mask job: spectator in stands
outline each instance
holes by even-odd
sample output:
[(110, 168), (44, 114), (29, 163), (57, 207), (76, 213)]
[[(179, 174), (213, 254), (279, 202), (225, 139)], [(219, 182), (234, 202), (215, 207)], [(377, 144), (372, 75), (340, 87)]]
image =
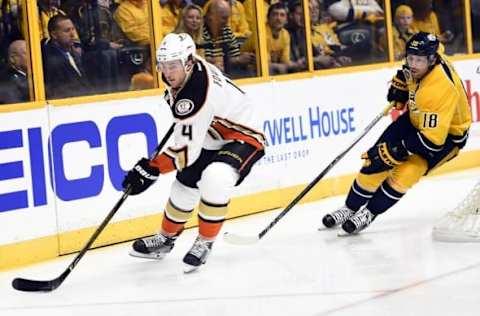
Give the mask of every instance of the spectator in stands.
[[(66, 13), (60, 9), (61, 0), (40, 0), (37, 2), (39, 11), (39, 21), (40, 39), (45, 39), (49, 37), (48, 27), (48, 23), (51, 17), (59, 14), (66, 15)], [(75, 37), (78, 39), (78, 36)]]
[[(247, 22), (247, 24), (251, 27), (256, 27), (256, 22), (257, 24), (256, 18), (255, 11), (256, 13), (255, 4), (255, 0), (244, 0), (242, 4), (243, 4), (244, 9), (245, 13), (245, 18)], [(267, 5), (265, 0), (263, 5)], [(252, 33), (256, 33), (253, 30), (252, 28)], [(268, 9), (269, 8), (265, 7), (264, 10)]]
[(82, 66), (81, 57), (78, 50), (74, 49), (76, 31), (72, 21), (66, 16), (58, 14), (51, 18), (48, 23), (48, 27), (50, 39), (46, 41), (42, 48), (43, 64), (47, 98), (60, 98), (64, 97), (86, 95), (91, 93), (91, 86), (87, 80)]
[(144, 45), (148, 45), (150, 42), (150, 34), (148, 10), (146, 0), (123, 0), (114, 13), (114, 19), (124, 34), (133, 44)]
[[(253, 20), (247, 21), (247, 14), (246, 9), (243, 4), (239, 1), (235, 0), (225, 0), (229, 3), (231, 10), (230, 19), (229, 17), (228, 25), (241, 45), (252, 35), (252, 32), (249, 25), (255, 25), (249, 22), (255, 21), (255, 16)], [(210, 0), (203, 5), (204, 11), (207, 11), (209, 6), (212, 1)]]
[(309, 2), (311, 25), (311, 31), (314, 61), (315, 69), (323, 69), (344, 66), (351, 64), (352, 60), (348, 55), (348, 51), (354, 52), (356, 49), (349, 49), (341, 43), (337, 35), (334, 30), (336, 23), (328, 13), (320, 11), (320, 2), (317, 0), (310, 0)]
[(205, 44), (205, 56), (206, 60), (215, 65), (224, 72), (228, 74), (232, 73), (233, 67), (239, 67), (251, 65), (255, 64), (255, 54), (248, 52), (244, 52), (240, 53), (240, 46), (237, 40), (228, 24), (231, 12), (230, 4), (224, 0), (212, 0), (211, 4), (209, 5), (205, 14), (205, 26), (203, 36)]
[(22, 10), (20, 0), (0, 0), (0, 67), (5, 66), (8, 62), (7, 57), (9, 44), (16, 40), (25, 38), (25, 25), (22, 21), (21, 14)]
[[(407, 5), (401, 5), (396, 8), (394, 18), (393, 36), (394, 52), (394, 56), (395, 60), (399, 60), (405, 58), (405, 51), (406, 43), (414, 33), (416, 33), (412, 27), (413, 17), (413, 12), (411, 8)], [(388, 48), (384, 47), (382, 48), (385, 50)], [(385, 43), (387, 41), (381, 41)]]
[(0, 76), (0, 84), (2, 92), (0, 94), (0, 104), (4, 104), (24, 102), (29, 100), (29, 94), (27, 74), (28, 69), (27, 62), (27, 51), (26, 42), (23, 40), (16, 40), (11, 43), (8, 48), (8, 65), (5, 71)]
[(409, 2), (411, 7), (413, 11), (413, 20), (412, 27), (416, 32), (420, 31), (435, 34), (441, 43), (447, 43), (451, 41), (454, 37), (453, 33), (449, 30), (442, 32), (438, 19), (437, 14), (433, 11), (432, 4), (432, 0), (410, 0)]
[[(466, 53), (467, 51), (466, 38), (465, 9), (464, 5), (465, 1), (440, 0), (436, 0), (433, 4), (433, 8), (438, 18), (438, 20), (442, 30), (449, 30), (452, 34), (451, 40), (447, 40), (448, 46), (447, 45), (448, 54), (461, 53)], [(474, 1), (470, 1), (470, 5), (472, 21), (473, 23), (474, 5)], [(474, 32), (475, 28), (472, 22), (472, 31)], [(472, 39), (476, 39), (474, 35)]]
[[(246, 52), (250, 52), (255, 54), (257, 48), (258, 42), (258, 33), (255, 3), (256, 0), (244, 0), (242, 4), (244, 8), (246, 22), (250, 29), (251, 35), (242, 43), (241, 47), (241, 51)], [(264, 1), (264, 4), (267, 5), (267, 1)]]
[(295, 71), (304, 66), (304, 64), (292, 62), (290, 58), (290, 36), (285, 27), (287, 23), (287, 9), (283, 3), (277, 2), (269, 7), (267, 14), (266, 36), (267, 44), (267, 48), (269, 55), (269, 64), (270, 74), (283, 74)]
[(71, 8), (69, 16), (78, 31), (81, 42), (84, 47), (98, 49), (116, 49), (121, 48), (126, 40), (114, 20), (109, 8), (109, 3), (107, 2), (94, 0), (82, 0), (80, 1), (76, 1), (75, 5)]
[[(85, 0), (75, 1), (75, 4), (70, 4), (70, 16), (80, 36), (81, 43), (84, 50), (82, 57), (85, 67), (85, 71), (90, 83), (94, 86), (97, 93), (105, 93), (119, 90), (119, 72), (118, 61), (119, 49), (129, 42), (119, 28), (113, 19), (113, 16), (110, 10), (110, 3), (107, 1)], [(130, 80), (129, 76), (125, 76), (125, 81)]]
[(302, 65), (306, 69), (307, 65), (306, 54), (306, 36), (305, 31), (304, 12), (301, 0), (296, 0), (289, 6), (288, 23), (287, 29), (290, 36), (290, 57), (291, 61), (296, 62), (299, 66)]
[(201, 7), (195, 4), (189, 4), (183, 8), (179, 18), (178, 23), (174, 31), (176, 33), (187, 33), (191, 36), (197, 47), (196, 54), (204, 58), (204, 41), (203, 36), (204, 28), (203, 11)]
[(376, 0), (329, 0), (331, 1), (326, 1), (326, 5), (331, 16), (337, 21), (343, 22), (352, 21), (364, 21), (375, 22), (378, 18), (383, 19), (384, 14), (382, 9)]
[(242, 45), (252, 34), (252, 32), (247, 22), (245, 9), (243, 5), (240, 1), (236, 0), (228, 0), (231, 7), (231, 16), (229, 22), (229, 24), (234, 34)]
[(165, 3), (161, 4), (161, 26), (162, 38), (169, 33), (173, 32), (177, 24), (178, 24), (179, 16), (181, 12), (184, 1), (182, 0), (167, 0)]

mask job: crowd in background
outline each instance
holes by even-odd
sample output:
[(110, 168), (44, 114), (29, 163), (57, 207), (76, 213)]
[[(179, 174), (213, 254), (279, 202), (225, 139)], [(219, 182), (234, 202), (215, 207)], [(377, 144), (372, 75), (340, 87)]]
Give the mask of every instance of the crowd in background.
[[(265, 17), (265, 37), (270, 75), (300, 72), (308, 69), (308, 57), (306, 43), (306, 31), (310, 31), (314, 69), (324, 69), (385, 61), (389, 60), (385, 21), (384, 3), (373, 0), (308, 0), (310, 27), (305, 28), (305, 9), (301, 0), (160, 0), (161, 36), (173, 32), (190, 34), (196, 43), (198, 54), (233, 78), (246, 78), (260, 75), (258, 30), (255, 1), (262, 1)], [(145, 0), (38, 0), (37, 4), (46, 98), (50, 99), (153, 88), (155, 84), (152, 68), (151, 48), (152, 38), (150, 4)], [(443, 0), (391, 0), (392, 8), (394, 55), (397, 60), (403, 59), (405, 43), (414, 32), (423, 31), (437, 34), (447, 54), (466, 53), (463, 1)], [(29, 79), (29, 53), (22, 7), (23, 0), (0, 0), (0, 104), (23, 102), (31, 99)], [(480, 0), (471, 0), (474, 51), (480, 52)]]

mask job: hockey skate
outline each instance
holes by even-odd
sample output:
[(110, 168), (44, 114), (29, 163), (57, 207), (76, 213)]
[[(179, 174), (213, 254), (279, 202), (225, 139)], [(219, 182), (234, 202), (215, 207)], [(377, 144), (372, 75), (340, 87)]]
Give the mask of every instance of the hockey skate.
[(370, 225), (373, 220), (374, 220), (376, 216), (370, 212), (367, 208), (363, 208), (360, 210), (351, 217), (344, 223), (342, 224), (342, 228), (346, 233), (351, 234), (356, 234), (358, 233)]
[(331, 228), (338, 225), (342, 225), (344, 223), (355, 214), (355, 212), (349, 208), (345, 205), (331, 213), (325, 215), (322, 220), (323, 225), (327, 228)]
[(179, 236), (168, 237), (160, 233), (153, 236), (137, 240), (133, 243), (132, 248), (129, 253), (131, 256), (145, 258), (161, 260), (173, 249), (175, 240)]
[(191, 248), (184, 257), (183, 261), (185, 265), (184, 270), (185, 273), (189, 273), (194, 271), (198, 269), (202, 264), (205, 264), (206, 260), (210, 253), (213, 245), (213, 241), (207, 240), (199, 236), (198, 236), (195, 241)]

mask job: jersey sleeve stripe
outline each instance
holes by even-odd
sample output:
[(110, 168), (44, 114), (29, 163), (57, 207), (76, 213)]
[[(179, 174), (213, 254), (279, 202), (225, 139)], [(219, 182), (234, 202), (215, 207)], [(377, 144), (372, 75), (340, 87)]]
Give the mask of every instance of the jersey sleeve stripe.
[(226, 124), (225, 121), (220, 121), (218, 119), (212, 127), (221, 135), (223, 139), (228, 140), (236, 140), (245, 142), (253, 146), (258, 149), (263, 149), (264, 146), (261, 138), (259, 135), (251, 133), (251, 131), (246, 130), (242, 129), (237, 126), (231, 126), (230, 124)]
[(175, 161), (174, 157), (171, 156), (166, 153), (162, 153), (150, 162), (150, 165), (159, 169), (160, 173), (163, 174), (167, 173), (176, 169), (175, 165)]
[(419, 141), (422, 145), (424, 147), (428, 150), (430, 151), (437, 152), (441, 151), (443, 147), (442, 145), (436, 145), (425, 137), (421, 132), (418, 132), (416, 133)]
[(214, 122), (212, 125), (213, 126), (217, 125), (215, 123), (219, 123), (220, 124), (227, 129), (232, 131), (233, 132), (238, 132), (244, 134), (248, 137), (252, 137), (252, 138), (256, 139), (256, 141), (262, 144), (262, 147), (264, 143), (265, 145), (265, 137), (263, 133), (257, 131), (245, 126), (241, 124), (236, 123), (224, 118), (216, 117), (214, 118)]
[(163, 174), (170, 172), (174, 170), (181, 170), (188, 165), (188, 161), (187, 146), (185, 146), (179, 149), (174, 149), (170, 147), (165, 150), (165, 151), (150, 162), (150, 165), (155, 167), (159, 169), (160, 173)]
[(220, 134), (212, 127), (210, 127), (208, 131), (209, 135), (214, 139), (217, 140), (221, 140), (222, 138), (221, 134)]

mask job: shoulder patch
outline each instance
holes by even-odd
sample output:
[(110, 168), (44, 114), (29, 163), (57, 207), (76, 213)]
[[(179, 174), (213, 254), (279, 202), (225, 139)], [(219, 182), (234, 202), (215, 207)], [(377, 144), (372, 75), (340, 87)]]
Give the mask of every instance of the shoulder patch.
[(206, 102), (209, 89), (209, 81), (207, 72), (200, 67), (194, 67), (191, 76), (183, 88), (179, 92), (174, 103), (175, 103), (171, 108), (174, 118), (183, 120), (193, 116), (201, 110), (205, 102)]
[(175, 105), (174, 111), (176, 116), (186, 116), (192, 112), (194, 108), (194, 104), (192, 100), (186, 99), (182, 99), (178, 101), (177, 101)]

